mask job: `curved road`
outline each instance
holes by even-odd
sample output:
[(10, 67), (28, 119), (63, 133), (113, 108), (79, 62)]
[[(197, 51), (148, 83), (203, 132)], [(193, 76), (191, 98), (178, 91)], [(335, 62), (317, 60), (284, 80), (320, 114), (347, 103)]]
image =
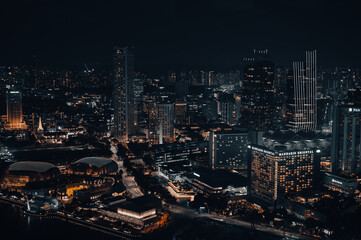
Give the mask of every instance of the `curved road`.
[[(200, 214), (194, 210), (190, 209), (191, 208), (184, 207), (177, 205), (173, 205), (173, 204), (168, 207), (165, 206), (164, 208), (175, 214), (178, 214), (187, 216), (192, 218), (199, 217), (204, 217), (213, 220), (218, 221), (229, 224), (240, 226), (248, 229), (252, 229), (252, 226), (250, 222), (243, 221), (238, 219), (227, 218), (223, 216), (219, 215), (215, 215), (207, 213), (204, 213)], [(282, 237), (286, 237), (290, 239), (300, 239), (307, 240), (316, 239), (301, 234), (288, 232), (284, 232), (283, 230), (280, 230), (266, 226), (264, 226), (259, 224), (255, 224), (255, 228), (259, 231), (260, 231), (276, 235)]]

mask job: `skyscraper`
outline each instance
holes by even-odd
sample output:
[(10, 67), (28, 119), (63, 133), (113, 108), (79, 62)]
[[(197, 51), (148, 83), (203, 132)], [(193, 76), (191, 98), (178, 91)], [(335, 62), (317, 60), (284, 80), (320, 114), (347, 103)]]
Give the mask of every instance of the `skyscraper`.
[(9, 130), (16, 130), (25, 129), (27, 125), (23, 122), (22, 107), (22, 96), (20, 91), (12, 90), (8, 90), (6, 94), (7, 117), (7, 123), (5, 124), (5, 128)]
[(306, 51), (306, 62), (293, 62), (294, 95), (294, 114), (293, 119), (290, 123), (294, 131), (312, 131), (316, 130), (317, 124), (317, 78), (316, 51)]
[(177, 80), (175, 86), (176, 98), (180, 100), (185, 100), (186, 97), (188, 93), (189, 88), (188, 83), (188, 82), (183, 79), (182, 79), (178, 81)]
[(244, 131), (223, 131), (219, 132), (210, 132), (209, 151), (210, 167), (214, 169), (247, 169), (248, 163), (248, 143), (249, 145), (248, 137), (248, 132)]
[(116, 47), (114, 55), (115, 74), (114, 85), (114, 136), (122, 141), (128, 141), (129, 135), (134, 133), (134, 97), (133, 87), (134, 75), (134, 56), (127, 47), (121, 48)]
[(157, 115), (159, 131), (160, 138), (164, 139), (169, 142), (173, 141), (174, 135), (174, 105), (171, 103), (158, 103), (156, 104), (157, 108)]
[(175, 103), (175, 124), (180, 125), (188, 125), (189, 123), (188, 112), (188, 108), (187, 103), (183, 102), (179, 102)]
[(206, 99), (203, 105), (202, 112), (204, 116), (207, 120), (209, 122), (217, 120), (217, 103), (215, 99)]
[(277, 200), (287, 193), (294, 193), (310, 189), (314, 186), (315, 162), (315, 150), (311, 149), (297, 149), (297, 145), (292, 146), (288, 149), (278, 149), (277, 146), (271, 146), (265, 147), (256, 145), (251, 147), (251, 194), (262, 198), (267, 201), (272, 202)]
[(244, 58), (243, 65), (243, 88), (242, 103), (243, 107), (241, 111), (241, 124), (246, 127), (258, 130), (261, 130), (263, 127), (271, 122), (273, 113), (274, 91), (273, 83), (274, 81), (274, 64), (270, 59), (268, 50), (257, 50), (255, 49), (251, 58)]
[(331, 153), (331, 170), (333, 173), (337, 173), (341, 172), (350, 174), (360, 172), (361, 168), (361, 123), (361, 108), (357, 107), (339, 106), (334, 107), (333, 116), (332, 142)]
[(216, 85), (215, 80), (215, 76), (214, 71), (202, 71), (201, 74), (202, 84), (203, 82), (205, 86), (212, 86)]
[(234, 124), (234, 98), (232, 94), (221, 94), (219, 97), (219, 101), (220, 113), (222, 121), (227, 124), (232, 125)]

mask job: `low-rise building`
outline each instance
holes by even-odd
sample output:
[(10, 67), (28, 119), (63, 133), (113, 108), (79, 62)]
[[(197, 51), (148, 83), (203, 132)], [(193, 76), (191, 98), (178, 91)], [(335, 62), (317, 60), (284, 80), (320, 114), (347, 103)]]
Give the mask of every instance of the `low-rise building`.
[(344, 176), (334, 175), (336, 174), (325, 173), (324, 181), (323, 185), (330, 190), (335, 191), (337, 191), (344, 194), (345, 195), (353, 195), (358, 190), (358, 186), (359, 184), (356, 180), (356, 179), (350, 177)]
[(128, 224), (134, 228), (140, 230), (144, 230), (151, 226), (155, 224), (159, 221), (158, 211), (161, 207), (161, 203), (159, 199), (147, 196), (143, 196), (137, 198), (125, 200), (126, 201), (119, 201), (115, 204), (109, 204), (106, 209), (100, 209), (99, 212), (108, 217), (114, 219), (119, 220)]
[(213, 170), (201, 167), (196, 169), (193, 173), (189, 173), (184, 177), (187, 182), (193, 187), (194, 191), (199, 192), (206, 195), (223, 194), (234, 195), (244, 195), (244, 196), (248, 194), (248, 182), (246, 178), (235, 173), (223, 170)]

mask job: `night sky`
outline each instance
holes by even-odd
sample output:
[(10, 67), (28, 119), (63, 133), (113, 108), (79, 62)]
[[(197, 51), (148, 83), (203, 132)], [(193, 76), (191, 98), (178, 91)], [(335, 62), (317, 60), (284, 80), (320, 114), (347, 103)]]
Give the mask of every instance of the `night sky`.
[(361, 18), (356, 1), (276, 0), (211, 0), (205, 1), (189, 0), (143, 0), (105, 0), (101, 1), (87, 0), (35, 0), (31, 1), (11, 0), (0, 0), (0, 64), (30, 64), (34, 62), (34, 55), (37, 64), (50, 65), (73, 64), (112, 64), (112, 47), (126, 45), (135, 47), (137, 70), (146, 71), (184, 67), (195, 67), (234, 68), (255, 48), (270, 49), (277, 65), (290, 64), (293, 60), (303, 60), (305, 50), (317, 49), (319, 65), (348, 65), (357, 66), (361, 65)]

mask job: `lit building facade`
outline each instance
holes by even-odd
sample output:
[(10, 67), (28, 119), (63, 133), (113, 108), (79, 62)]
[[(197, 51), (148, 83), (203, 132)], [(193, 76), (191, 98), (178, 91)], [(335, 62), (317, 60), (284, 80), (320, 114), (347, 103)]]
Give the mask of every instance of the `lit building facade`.
[(179, 103), (175, 103), (175, 124), (180, 125), (188, 125), (189, 123), (188, 112), (188, 108), (187, 103), (181, 102)]
[(6, 97), (7, 117), (7, 123), (5, 124), (5, 128), (9, 130), (16, 130), (25, 129), (27, 125), (23, 122), (22, 105), (22, 96), (20, 91), (10, 90), (6, 92)]
[(220, 104), (221, 114), (221, 118), (223, 122), (229, 124), (229, 125), (233, 125), (234, 121), (234, 100), (232, 95), (226, 95), (228, 96), (224, 96), (224, 98), (219, 102)]
[(316, 130), (317, 124), (317, 64), (316, 51), (306, 51), (306, 62), (294, 62), (293, 64), (294, 96), (294, 104), (293, 117), (290, 123), (294, 131), (312, 131)]
[(216, 85), (215, 78), (215, 76), (214, 71), (201, 71), (201, 79), (202, 83), (206, 86), (212, 86)]
[(160, 139), (159, 143), (162, 144), (163, 139), (169, 142), (173, 141), (174, 135), (174, 107), (173, 103), (158, 103), (157, 105), (156, 103), (157, 111), (157, 116), (159, 131), (159, 139)]
[(333, 116), (332, 142), (331, 153), (331, 172), (336, 173), (342, 172), (348, 174), (360, 172), (361, 166), (361, 153), (360, 149), (361, 145), (361, 130), (360, 126), (361, 122), (361, 108), (342, 106), (334, 107)]
[(217, 114), (217, 101), (214, 99), (210, 99), (212, 100), (206, 100), (203, 105), (202, 110), (202, 114), (203, 112), (204, 117), (206, 117), (208, 123), (209, 122), (217, 120), (218, 115)]
[(123, 141), (128, 141), (129, 135), (134, 133), (134, 98), (133, 100), (134, 92), (133, 88), (134, 74), (134, 56), (127, 47), (123, 48), (115, 48), (114, 59), (115, 70), (114, 89), (114, 136)]
[(302, 191), (313, 188), (314, 184), (314, 176), (315, 150), (285, 150), (279, 151), (258, 146), (251, 146), (251, 191), (252, 195), (257, 196), (267, 201), (271, 202), (276, 201), (284, 196), (284, 194), (301, 192)]
[(248, 147), (249, 143), (248, 138), (248, 132), (234, 131), (225, 131), (221, 132), (210, 132), (209, 151), (210, 167), (213, 169), (247, 169), (248, 163), (248, 156), (249, 151)]
[(242, 118), (241, 125), (256, 130), (260, 130), (271, 122), (273, 113), (274, 91), (273, 83), (274, 81), (274, 64), (270, 59), (268, 50), (257, 50), (255, 49), (252, 57), (243, 59), (243, 83), (242, 90), (243, 88), (242, 103), (243, 107), (241, 111)]

